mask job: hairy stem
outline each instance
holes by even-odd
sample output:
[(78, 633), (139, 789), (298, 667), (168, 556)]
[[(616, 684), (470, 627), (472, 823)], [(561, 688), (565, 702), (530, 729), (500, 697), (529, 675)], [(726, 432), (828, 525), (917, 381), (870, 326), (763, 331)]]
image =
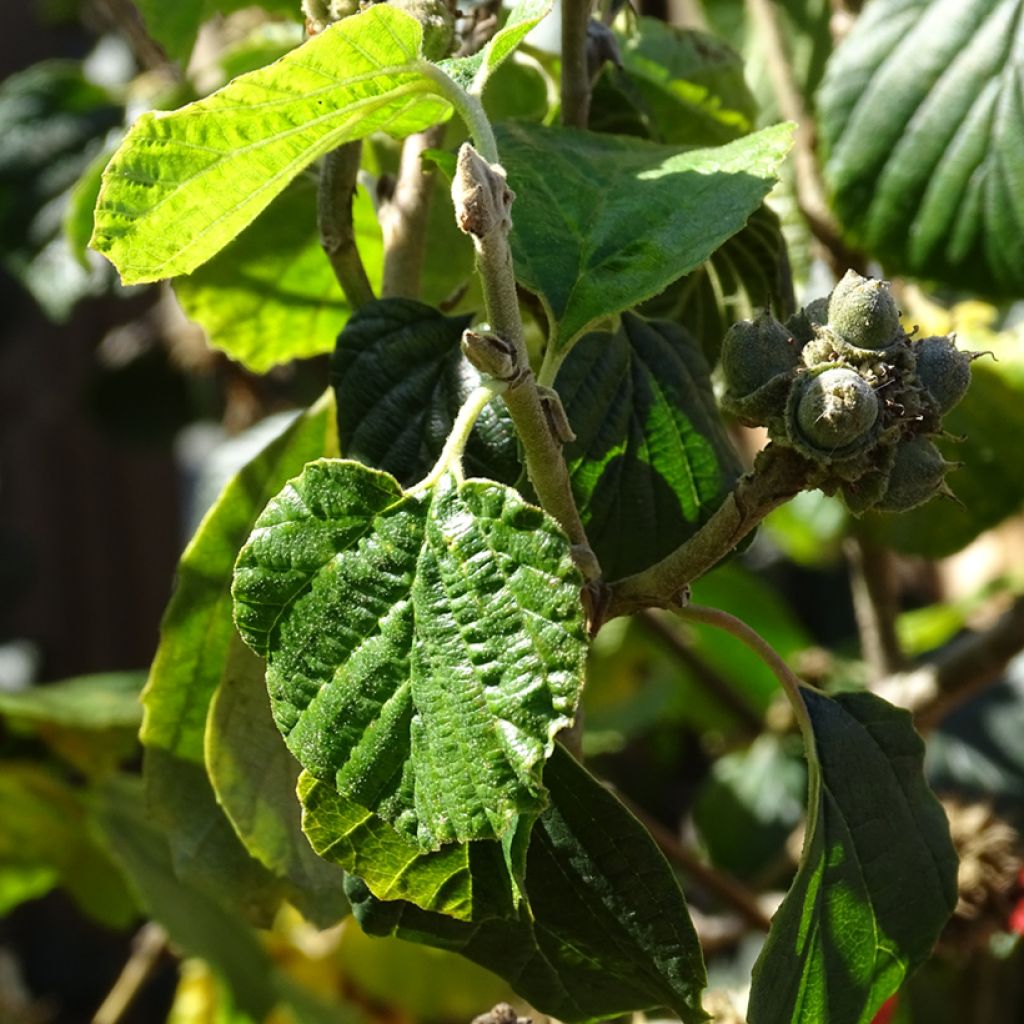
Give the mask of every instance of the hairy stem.
[(898, 603), (894, 585), (892, 553), (886, 548), (862, 537), (853, 536), (848, 539), (844, 547), (851, 574), (851, 588), (863, 657), (869, 667), (873, 679), (877, 681), (903, 668), (906, 662), (895, 629), (898, 610)]
[(468, 142), (461, 148), (452, 193), (459, 228), (473, 238), (490, 329), (507, 344), (514, 373), (509, 373), (509, 383), (503, 397), (524, 449), (527, 472), (541, 505), (557, 520), (573, 544), (577, 565), (588, 579), (596, 579), (601, 573), (590, 547), (574, 500), (561, 446), (530, 367), (517, 297), (508, 234), (511, 224), (509, 213), (514, 194), (507, 187), (503, 168), (484, 159)]
[(562, 53), (561, 76), (561, 117), (563, 125), (585, 129), (588, 124), (591, 88), (587, 57), (587, 33), (591, 12), (592, 0), (562, 0), (561, 11), (561, 49)]
[(328, 154), (322, 162), (318, 194), (318, 225), (322, 247), (330, 262), (336, 277), (351, 307), (356, 309), (374, 300), (375, 296), (357, 248), (352, 217), (352, 206), (361, 156), (361, 142), (357, 141), (344, 144)]
[(604, 620), (651, 607), (675, 608), (681, 605), (686, 586), (718, 563), (771, 511), (791, 498), (806, 486), (813, 470), (809, 462), (791, 449), (772, 444), (758, 454), (753, 471), (743, 476), (722, 504), (696, 534), (660, 561), (640, 572), (610, 584), (610, 596)]
[(794, 167), (797, 202), (812, 232), (828, 253), (832, 269), (840, 276), (849, 266), (863, 270), (863, 259), (849, 249), (843, 241), (829, 207), (816, 155), (813, 121), (806, 108), (802, 92), (796, 80), (779, 20), (779, 11), (775, 0), (747, 0), (748, 9), (765, 56), (773, 91), (783, 117), (797, 124), (794, 146)]
[(442, 95), (455, 109), (467, 127), (475, 147), (483, 158), (490, 163), (498, 163), (498, 153), (496, 140), (489, 120), (479, 98), (469, 93), (455, 82), (440, 68), (429, 62), (425, 61), (417, 64), (417, 70), (433, 81)]
[(421, 291), (421, 277), (426, 247), (427, 231), (434, 176), (424, 172), (421, 157), (425, 150), (439, 146), (444, 136), (444, 125), (436, 125), (426, 131), (409, 136), (403, 144), (400, 168), (394, 194), (379, 214), (385, 249), (381, 296), (419, 299)]

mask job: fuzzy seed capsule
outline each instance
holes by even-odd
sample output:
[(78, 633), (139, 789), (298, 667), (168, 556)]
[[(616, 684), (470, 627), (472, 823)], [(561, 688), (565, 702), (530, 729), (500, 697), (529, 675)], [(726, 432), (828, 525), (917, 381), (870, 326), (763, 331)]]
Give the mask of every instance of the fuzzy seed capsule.
[(924, 437), (917, 437), (902, 442), (897, 446), (886, 492), (875, 506), (878, 510), (894, 512), (908, 511), (924, 503), (942, 490), (944, 476), (949, 466), (934, 443)]
[(878, 349), (887, 347), (901, 336), (899, 314), (888, 282), (864, 278), (851, 269), (838, 283), (829, 301), (828, 312), (828, 324), (848, 343), (860, 348)]
[(754, 320), (741, 321), (731, 326), (722, 342), (721, 361), (727, 386), (732, 395), (738, 398), (746, 397), (778, 375), (792, 371), (797, 366), (799, 355), (798, 346), (791, 333), (766, 312)]
[(965, 395), (971, 382), (970, 355), (957, 349), (953, 338), (944, 336), (932, 336), (915, 343), (911, 346), (916, 357), (917, 377), (932, 397), (941, 414), (949, 412)]
[(796, 427), (804, 441), (812, 447), (826, 453), (847, 448), (865, 437), (874, 425), (879, 415), (879, 402), (871, 386), (855, 371), (843, 368), (834, 368), (810, 377), (803, 386), (796, 407)]

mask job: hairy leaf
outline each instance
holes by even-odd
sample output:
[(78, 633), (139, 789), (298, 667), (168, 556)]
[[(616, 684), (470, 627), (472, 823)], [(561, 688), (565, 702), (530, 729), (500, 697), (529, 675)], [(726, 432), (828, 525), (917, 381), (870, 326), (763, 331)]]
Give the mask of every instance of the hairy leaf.
[[(291, 360), (330, 352), (351, 311), (320, 243), (316, 214), (316, 180), (302, 174), (243, 234), (192, 274), (175, 279), (174, 289), (185, 314), (202, 326), (210, 344), (259, 374)], [(353, 206), (353, 220), (359, 251), (374, 289), (379, 288), (383, 255), (381, 231), (368, 193), (359, 188)]]
[(426, 850), (448, 842), (502, 837), (522, 813), (536, 813), (546, 802), (540, 774), (557, 732), (571, 722), (582, 682), (585, 641), (577, 573), (570, 558), (569, 543), (552, 519), (501, 484), (472, 480), (457, 486), (450, 475), (428, 490), (405, 495), (393, 477), (353, 462), (325, 460), (311, 464), (270, 503), (238, 557), (234, 587), (236, 623), (245, 641), (268, 660), (268, 682), (276, 720), (297, 760), (315, 777), (334, 782), (340, 793), (390, 822)]
[(339, 22), (268, 67), (240, 77), (207, 98), (169, 114), (145, 113), (135, 124), (104, 173), (92, 245), (115, 264), (127, 284), (188, 274), (218, 252), (259, 215), (303, 168), (341, 144), (381, 130), (400, 138), (445, 119), (452, 112), (420, 57), (422, 29), (418, 20), (384, 2)]
[(205, 894), (180, 881), (173, 867), (165, 836), (147, 818), (143, 810), (141, 789), (134, 778), (123, 777), (112, 781), (96, 794), (92, 816), (96, 827), (132, 885), (147, 912), (165, 928), (173, 942), (189, 952), (206, 960), (220, 972), (230, 985), (239, 1006), (259, 1019), (264, 1017), (277, 1000), (272, 980), (272, 965), (256, 936), (247, 925)]
[(147, 747), (161, 749), (198, 765), (203, 762), (203, 741), (209, 704), (223, 673), (234, 629), (231, 617), (231, 575), (235, 558), (265, 503), (307, 462), (335, 451), (333, 395), (329, 393), (291, 424), (230, 481), (203, 520), (179, 562), (177, 587), (161, 623), (161, 639), (142, 698), (146, 709), (140, 737)]
[(555, 381), (577, 439), (565, 448), (573, 489), (590, 540), (606, 574), (613, 578), (635, 572), (660, 559), (693, 534), (721, 503), (742, 470), (717, 409), (707, 365), (697, 343), (679, 327), (665, 322), (649, 322), (626, 312), (616, 333), (591, 333), (574, 346)]
[(528, 34), (552, 10), (553, 0), (519, 0), (512, 8), (503, 26), (479, 52), (468, 57), (454, 58), (440, 62), (440, 66), (460, 85), (478, 95), (483, 91), (489, 79)]
[(706, 979), (700, 948), (675, 876), (648, 834), (619, 801), (558, 747), (545, 773), (552, 801), (534, 828), (527, 857), (526, 888), (531, 906), (517, 915), (470, 924), (423, 911), (407, 903), (378, 901), (359, 883), (347, 882), (356, 917), (370, 934), (389, 934), (459, 952), (505, 978), (538, 1009), (567, 1022), (597, 1021), (635, 1010), (667, 1005), (688, 1024), (704, 1020), (699, 997)]
[(878, 0), (870, 5), (830, 62), (819, 95), (820, 124), (825, 156), (824, 173), (837, 215), (850, 239), (881, 260), (889, 274), (908, 274), (1004, 299), (1024, 295), (1024, 155), (1022, 81), (1024, 64), (1024, 4), (1019, 0)]
[[(462, 356), (459, 342), (471, 316), (447, 317), (427, 305), (408, 299), (386, 299), (367, 304), (354, 315), (337, 341), (331, 375), (337, 398), (339, 438), (342, 454), (390, 473), (404, 485), (410, 485), (426, 476), (440, 454), (462, 403), (480, 382), (480, 375)], [(497, 398), (481, 414), (466, 449), (464, 464), (467, 474), (513, 484), (520, 472), (514, 431), (503, 402)]]
[(806, 688), (802, 695), (813, 726), (819, 769), (811, 757), (810, 818), (800, 870), (773, 923), (771, 934), (755, 967), (749, 1014), (750, 1024), (860, 1024), (871, 1020), (880, 1006), (927, 957), (957, 901), (957, 861), (943, 811), (927, 787), (923, 774), (924, 744), (913, 729), (910, 715), (867, 693), (842, 694), (833, 699)]
[(372, 894), (381, 900), (405, 900), (421, 908), (461, 920), (476, 920), (511, 913), (514, 900), (500, 844), (492, 842), (449, 844), (436, 851), (425, 851), (381, 818), (340, 794), (333, 785), (319, 781), (305, 771), (300, 777), (298, 793), (303, 807), (303, 828), (316, 853), (362, 879)]
[(263, 663), (237, 638), (232, 642), (225, 673), (212, 702), (206, 733), (206, 761), (210, 780), (218, 801), (249, 854), (287, 884), (291, 901), (312, 921), (322, 928), (335, 924), (347, 911), (342, 872), (316, 855), (301, 830), (300, 809), (294, 793), (300, 770), (274, 725), (265, 688)]
[(497, 137), (511, 187), (517, 192), (510, 238), (519, 283), (540, 297), (551, 320), (557, 346), (564, 347), (596, 321), (646, 300), (705, 261), (724, 241), (741, 229), (771, 188), (792, 139), (792, 125), (778, 125), (714, 149), (683, 150), (625, 138), (551, 127), (522, 124), (502, 126)]

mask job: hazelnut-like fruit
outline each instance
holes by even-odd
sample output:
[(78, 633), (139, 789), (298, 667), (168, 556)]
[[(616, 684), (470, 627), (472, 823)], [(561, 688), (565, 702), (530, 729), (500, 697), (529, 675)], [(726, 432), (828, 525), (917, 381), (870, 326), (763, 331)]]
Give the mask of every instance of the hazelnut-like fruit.
[(891, 345), (902, 336), (898, 311), (888, 282), (865, 278), (851, 270), (839, 281), (830, 298), (828, 309), (828, 323), (848, 344), (865, 349), (880, 349)]
[(854, 445), (868, 434), (878, 419), (880, 406), (874, 390), (857, 372), (844, 368), (832, 368), (810, 377), (803, 383), (797, 400), (795, 414), (796, 428), (806, 444), (824, 453), (832, 453)]
[(957, 349), (953, 338), (945, 336), (932, 336), (913, 343), (912, 348), (916, 358), (916, 370), (919, 381), (925, 387), (941, 414), (949, 412), (965, 395), (971, 380), (970, 355)]
[(934, 443), (927, 438), (919, 436), (902, 442), (897, 446), (887, 488), (884, 494), (874, 507), (880, 511), (901, 512), (914, 509), (942, 491), (945, 473), (950, 467)]
[(754, 320), (745, 320), (731, 325), (723, 341), (721, 351), (721, 364), (728, 389), (735, 398), (743, 398), (753, 393), (777, 375), (790, 372), (796, 367), (799, 357), (799, 347), (792, 334), (766, 312)]

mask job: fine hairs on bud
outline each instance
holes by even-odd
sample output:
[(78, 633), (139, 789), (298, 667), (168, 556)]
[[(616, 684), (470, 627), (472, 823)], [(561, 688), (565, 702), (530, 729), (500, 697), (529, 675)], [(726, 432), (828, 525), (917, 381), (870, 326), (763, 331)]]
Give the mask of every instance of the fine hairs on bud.
[(838, 283), (831, 296), (828, 308), (828, 323), (848, 344), (865, 349), (879, 349), (887, 347), (902, 337), (898, 310), (888, 282), (865, 278), (851, 269)]
[(457, 224), (462, 231), (476, 239), (483, 239), (496, 230), (508, 231), (511, 227), (510, 209), (515, 195), (508, 186), (504, 169), (498, 165), (489, 164), (469, 142), (463, 144), (459, 152), (456, 170), (452, 185), (452, 195)]

